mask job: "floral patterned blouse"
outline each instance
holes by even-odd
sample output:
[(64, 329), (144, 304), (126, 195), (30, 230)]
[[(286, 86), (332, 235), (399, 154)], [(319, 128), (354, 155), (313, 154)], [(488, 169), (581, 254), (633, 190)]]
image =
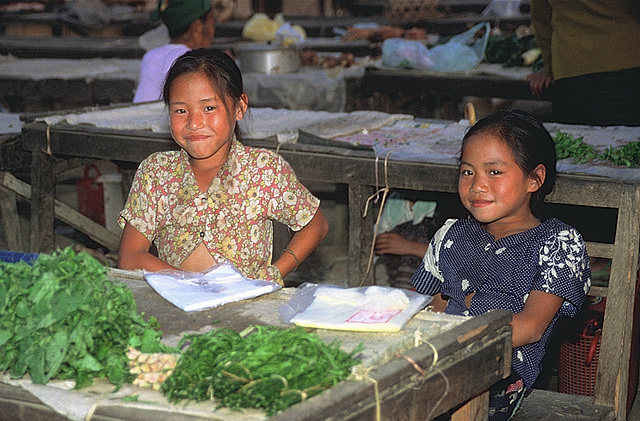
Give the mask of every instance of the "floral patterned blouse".
[[(540, 341), (514, 348), (512, 358), (512, 369), (523, 378), (526, 387), (530, 390), (540, 371), (546, 345), (557, 321), (563, 315), (573, 317), (577, 315), (590, 287), (590, 264), (583, 239), (576, 229), (552, 217), (533, 229), (496, 240), (474, 219), (448, 220), (433, 237), (426, 254), (412, 281), (418, 292), (431, 295), (440, 292), (449, 298), (445, 313), (474, 316), (496, 309), (506, 309), (516, 313), (521, 312), (531, 291), (538, 290), (565, 298), (563, 304), (544, 333)], [(475, 292), (468, 309), (465, 303), (465, 296)]]
[(252, 279), (264, 279), (282, 283), (282, 279), (277, 269), (271, 265), (273, 236), (272, 219), (279, 221), (296, 232), (312, 221), (320, 202), (297, 179), (289, 164), (280, 156), (270, 151), (243, 146), (234, 139), (227, 160), (206, 192), (200, 191), (189, 163), (187, 154), (184, 150), (154, 153), (144, 160), (137, 170), (125, 208), (118, 216), (121, 226), (128, 222), (151, 242), (156, 244), (159, 258), (178, 268), (182, 263), (201, 243), (205, 245), (216, 262), (229, 261), (246, 277)]

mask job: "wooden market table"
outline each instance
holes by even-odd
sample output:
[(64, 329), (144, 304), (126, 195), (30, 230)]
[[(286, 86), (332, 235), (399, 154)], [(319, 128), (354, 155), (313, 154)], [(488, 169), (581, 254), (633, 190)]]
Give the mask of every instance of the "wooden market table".
[[(362, 81), (364, 95), (374, 92), (443, 95), (455, 96), (460, 97), (465, 96), (494, 97), (510, 99), (541, 100), (548, 100), (546, 93), (540, 98), (535, 97), (531, 94), (526, 74), (531, 70), (524, 68), (520, 77), (507, 77), (508, 68), (504, 69), (504, 75), (499, 74), (499, 65), (490, 65), (482, 64), (472, 72), (438, 72), (410, 69), (376, 68), (371, 67), (367, 69)], [(482, 71), (483, 67), (492, 69), (491, 73)]]
[[(112, 58), (141, 59), (146, 51), (140, 45), (137, 37), (55, 37), (6, 35), (0, 38), (0, 55), (12, 55), (19, 58), (67, 58), (71, 59), (92, 58)], [(344, 41), (334, 38), (316, 38), (307, 38), (301, 47), (304, 50), (314, 50), (320, 52), (349, 52), (359, 57), (369, 55), (375, 56), (380, 54), (379, 45), (372, 44), (365, 40)], [(213, 41), (212, 48), (223, 49), (233, 49), (238, 42), (247, 42), (240, 37), (224, 37), (216, 36)]]
[[(32, 113), (92, 106), (102, 106), (132, 102), (138, 83), (141, 59), (129, 58), (23, 58), (0, 60), (0, 100), (9, 111), (16, 113), (28, 112)], [(252, 105), (264, 107), (334, 111), (341, 111), (345, 106), (354, 80), (358, 80), (363, 71), (361, 67), (332, 72), (318, 66), (303, 66), (298, 72), (279, 74), (266, 74), (254, 72), (245, 72), (243, 77), (245, 90), (252, 99)]]
[(41, 58), (23, 59), (7, 58), (0, 61), (0, 99), (10, 112), (40, 112), (96, 105), (106, 105), (132, 101), (139, 75), (140, 59), (100, 58), (72, 59), (59, 58), (55, 59)]
[[(611, 275), (607, 286), (592, 287), (590, 294), (607, 297), (595, 395), (595, 403), (613, 408), (619, 420), (625, 419), (628, 386), (640, 238), (640, 182), (575, 172), (559, 173), (555, 189), (548, 197), (548, 202), (576, 207), (610, 208), (617, 211), (614, 242), (610, 243), (587, 242), (589, 256), (611, 259)], [(357, 287), (364, 278), (373, 237), (373, 227), (377, 211), (372, 210), (363, 218), (363, 207), (376, 188), (386, 187), (422, 191), (456, 193), (458, 172), (457, 165), (437, 162), (419, 162), (377, 159), (371, 149), (346, 146), (337, 142), (312, 138), (304, 143), (302, 135), (297, 143), (278, 143), (274, 140), (246, 140), (247, 144), (275, 149), (291, 164), (300, 179), (348, 185), (349, 221), (349, 285)], [(106, 159), (138, 163), (152, 152), (176, 148), (168, 134), (145, 131), (107, 129), (86, 125), (72, 125), (63, 121), (48, 127), (44, 122), (31, 122), (24, 125), (22, 135), (23, 146), (32, 153), (32, 196), (31, 243), (32, 251), (49, 251), (53, 248), (54, 194), (54, 166), (56, 161), (80, 158)], [(52, 155), (44, 153), (48, 148)]]
[[(369, 370), (363, 379), (345, 381), (320, 394), (267, 419), (274, 421), (341, 420), (375, 420), (378, 407), (383, 421), (400, 419), (418, 421), (431, 419), (446, 411), (455, 409), (453, 420), (478, 420), (487, 418), (488, 388), (498, 380), (509, 375), (511, 362), (511, 312), (498, 310), (474, 318), (419, 312), (398, 332), (374, 333), (315, 330), (324, 341), (339, 340), (347, 352), (361, 343), (365, 346), (360, 357)], [(184, 312), (163, 299), (139, 276), (121, 278), (132, 290), (140, 312), (156, 317), (162, 330), (174, 346), (182, 332), (204, 332), (213, 328), (212, 323), (239, 331), (253, 325), (287, 326), (279, 319), (278, 310), (293, 295), (290, 288), (255, 298), (196, 312)], [(266, 420), (264, 413), (251, 409), (236, 413), (227, 409), (215, 410), (215, 403), (169, 405), (160, 393), (126, 385), (117, 393), (113, 393), (113, 387), (104, 389), (91, 410), (89, 419), (97, 421), (159, 419), (186, 421), (214, 420), (227, 421)], [(3, 419), (31, 421), (37, 419), (60, 421), (70, 419), (54, 410), (57, 404), (41, 389), (29, 389), (30, 384), (0, 381), (0, 409)], [(86, 398), (82, 390), (56, 394), (73, 406), (74, 398)], [(141, 403), (126, 403), (122, 397), (139, 395)], [(420, 332), (422, 343), (414, 341), (415, 332)]]
[[(440, 72), (412, 69), (403, 69), (384, 67), (368, 67), (360, 81), (359, 93), (361, 102), (373, 99), (383, 104), (399, 100), (400, 104), (426, 103), (431, 105), (434, 109), (432, 117), (446, 119), (458, 119), (460, 114), (460, 104), (466, 101), (465, 97), (474, 97), (490, 99), (498, 98), (512, 102), (518, 100), (532, 101), (529, 106), (537, 108), (542, 120), (551, 115), (551, 106), (549, 90), (545, 90), (541, 97), (536, 97), (531, 94), (527, 77), (532, 69), (525, 67), (516, 67), (506, 68), (499, 64), (482, 63), (474, 69), (464, 72)], [(384, 100), (376, 97), (381, 96)]]

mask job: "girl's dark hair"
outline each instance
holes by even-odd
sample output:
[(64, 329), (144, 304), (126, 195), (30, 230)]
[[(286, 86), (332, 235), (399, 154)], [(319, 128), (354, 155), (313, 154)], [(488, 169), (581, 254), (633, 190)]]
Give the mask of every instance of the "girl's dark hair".
[(462, 151), (473, 136), (490, 134), (500, 137), (510, 149), (518, 166), (527, 174), (535, 176), (533, 171), (540, 163), (546, 167), (546, 177), (541, 187), (532, 194), (530, 205), (531, 211), (537, 216), (541, 206), (544, 202), (544, 198), (553, 190), (556, 178), (556, 151), (553, 139), (541, 122), (534, 117), (522, 111), (499, 111), (480, 120), (468, 130), (462, 141)]
[[(201, 48), (186, 52), (175, 61), (169, 70), (164, 83), (162, 95), (165, 104), (168, 106), (170, 102), (170, 92), (172, 85), (176, 78), (185, 75), (193, 74), (202, 72), (209, 80), (213, 88), (221, 98), (230, 97), (236, 105), (243, 93), (243, 82), (241, 72), (233, 59), (225, 53), (219, 50), (213, 49)], [(241, 134), (237, 123), (234, 131), (238, 140), (241, 141)]]

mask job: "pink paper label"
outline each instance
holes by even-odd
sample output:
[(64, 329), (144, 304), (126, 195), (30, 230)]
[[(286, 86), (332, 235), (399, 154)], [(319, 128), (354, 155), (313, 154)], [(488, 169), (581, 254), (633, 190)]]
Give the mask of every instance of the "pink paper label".
[(395, 316), (401, 312), (401, 310), (372, 311), (368, 310), (362, 310), (351, 316), (348, 320), (347, 318), (347, 323), (367, 323), (372, 324), (387, 323)]

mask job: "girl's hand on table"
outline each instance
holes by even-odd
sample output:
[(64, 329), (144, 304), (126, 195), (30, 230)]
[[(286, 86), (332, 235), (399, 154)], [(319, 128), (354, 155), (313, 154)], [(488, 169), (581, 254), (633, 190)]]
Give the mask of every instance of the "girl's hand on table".
[(387, 232), (380, 234), (376, 237), (374, 249), (375, 253), (379, 255), (383, 254), (406, 255), (410, 255), (422, 258), (426, 252), (428, 247), (428, 244), (415, 241), (409, 240), (396, 233)]

